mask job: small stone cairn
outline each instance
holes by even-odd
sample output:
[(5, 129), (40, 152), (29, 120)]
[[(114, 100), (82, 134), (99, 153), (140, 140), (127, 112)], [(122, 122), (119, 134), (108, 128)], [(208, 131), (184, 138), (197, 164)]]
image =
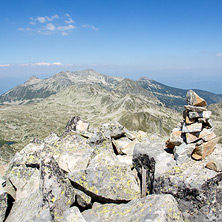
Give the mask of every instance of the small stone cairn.
[(170, 137), (166, 142), (166, 147), (172, 149), (174, 153), (174, 157), (177, 162), (177, 164), (181, 164), (190, 160), (191, 160), (191, 157), (196, 160), (202, 160), (213, 152), (217, 143), (219, 139), (215, 136), (213, 125), (211, 119), (210, 121), (211, 112), (206, 109), (207, 104), (205, 100), (197, 95), (194, 91), (190, 90), (187, 93), (186, 98), (188, 105), (183, 106), (185, 109), (183, 113), (183, 122), (179, 123), (177, 127), (172, 130)]

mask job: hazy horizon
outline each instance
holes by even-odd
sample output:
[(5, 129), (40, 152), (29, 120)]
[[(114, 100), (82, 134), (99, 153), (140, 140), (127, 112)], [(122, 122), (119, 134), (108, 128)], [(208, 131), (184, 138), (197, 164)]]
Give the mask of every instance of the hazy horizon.
[(220, 11), (222, 4), (221, 0), (189, 0), (185, 1), (171, 0), (167, 1), (163, 0), (131, 0), (113, 1), (85, 0), (80, 1), (74, 0), (35, 0), (10, 0), (1, 3), (0, 14), (0, 20), (1, 30), (5, 32), (0, 37), (1, 54), (0, 59), (0, 94), (28, 80), (30, 76), (35, 75), (40, 78), (47, 78), (59, 72), (68, 70), (73, 71), (91, 68), (105, 75), (119, 76), (136, 80), (141, 77), (146, 77), (176, 88), (191, 89), (201, 89), (222, 95), (221, 85), (222, 81), (222, 32), (221, 27), (222, 15)]

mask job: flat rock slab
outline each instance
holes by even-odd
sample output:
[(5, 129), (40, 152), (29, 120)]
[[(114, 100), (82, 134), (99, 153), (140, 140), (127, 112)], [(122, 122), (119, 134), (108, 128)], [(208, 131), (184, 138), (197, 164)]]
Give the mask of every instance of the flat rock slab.
[(215, 138), (207, 142), (205, 142), (199, 146), (196, 146), (192, 155), (193, 158), (197, 160), (205, 159), (205, 157), (211, 154), (214, 150), (218, 141), (219, 141), (219, 138)]
[(195, 112), (200, 112), (207, 111), (207, 108), (206, 107), (202, 107), (187, 105), (184, 106), (185, 110)]
[(191, 119), (198, 118), (202, 118), (209, 119), (211, 115), (212, 112), (210, 111), (205, 111), (201, 112), (189, 112), (189, 118)]
[(130, 167), (126, 166), (122, 166), (108, 165), (110, 166), (103, 167), (87, 168), (86, 170), (74, 171), (70, 173), (68, 177), (72, 182), (75, 187), (79, 189), (84, 191), (86, 194), (99, 201), (106, 202), (115, 202), (119, 203), (124, 202), (141, 197), (140, 196), (140, 191), (139, 180), (136, 173), (130, 170)]
[(167, 221), (175, 221), (182, 222), (183, 220), (182, 215), (178, 208), (176, 200), (174, 199), (172, 195), (149, 195), (141, 199), (133, 200), (126, 204), (118, 204), (120, 205), (112, 204), (105, 204), (103, 205), (98, 203), (94, 203), (93, 208), (89, 210), (83, 212), (83, 216), (87, 222), (115, 222), (119, 221), (136, 222), (146, 221), (147, 222), (162, 221), (160, 222)]
[(200, 132), (202, 129), (202, 123), (195, 123), (188, 125), (187, 126), (184, 122), (182, 129), (182, 133), (189, 133)]

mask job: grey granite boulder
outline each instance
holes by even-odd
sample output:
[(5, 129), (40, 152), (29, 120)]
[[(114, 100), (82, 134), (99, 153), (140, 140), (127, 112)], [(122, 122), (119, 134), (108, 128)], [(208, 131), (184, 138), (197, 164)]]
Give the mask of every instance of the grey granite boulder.
[(0, 188), (0, 222), (3, 222), (4, 221), (6, 217), (6, 213), (8, 206), (8, 195), (6, 191), (1, 187)]
[(63, 220), (62, 218), (61, 222), (86, 222), (84, 218), (81, 213), (77, 207), (72, 207), (68, 209), (64, 212), (63, 216)]
[(126, 166), (112, 165), (107, 165), (102, 167), (102, 166), (98, 167), (88, 168), (85, 170), (74, 171), (69, 174), (69, 178), (74, 186), (74, 187), (79, 189), (83, 191), (94, 199), (101, 202), (113, 202), (117, 203), (126, 202), (140, 197), (140, 188), (138, 178), (135, 172), (131, 171), (130, 167)]
[(15, 202), (11, 211), (8, 217), (7, 218), (6, 222), (31, 222), (29, 221), (38, 222), (49, 222), (53, 221), (53, 219), (50, 213), (50, 210), (48, 206), (43, 206), (43, 198), (40, 192), (38, 191), (33, 193), (32, 193), (28, 196), (22, 199), (15, 201)]
[(222, 152), (221, 146), (217, 146), (217, 152), (213, 152), (209, 157), (202, 161), (194, 161), (194, 160), (176, 167), (173, 167), (171, 171), (165, 172), (161, 177), (155, 178), (154, 185), (154, 193), (159, 194), (172, 194), (177, 200), (179, 204), (179, 207), (182, 212), (184, 216), (186, 221), (196, 221), (200, 222), (211, 221), (219, 221), (219, 219), (222, 219), (222, 173), (218, 173), (209, 169), (205, 168), (206, 165), (209, 161), (211, 159), (217, 158), (218, 154)]
[(158, 221), (162, 222), (169, 221), (182, 222), (183, 220), (182, 216), (178, 208), (176, 200), (170, 195), (149, 195), (144, 198), (133, 200), (126, 204), (104, 204), (94, 203), (93, 208), (89, 210), (83, 211), (83, 216), (87, 222), (115, 222), (119, 221), (120, 222), (124, 221), (131, 222), (143, 222), (141, 221), (150, 222), (158, 222)]
[(186, 163), (190, 161), (191, 161), (191, 155), (193, 151), (195, 148), (195, 144), (189, 144), (183, 143), (179, 146), (176, 146), (173, 151), (174, 151), (174, 157), (178, 165), (181, 164)]
[(124, 135), (125, 134), (125, 130), (124, 125), (123, 127), (120, 123), (113, 121), (114, 122), (103, 124), (101, 125), (101, 129), (106, 137), (109, 138), (113, 138), (115, 139), (120, 137)]
[(40, 178), (41, 182), (40, 186), (40, 190), (42, 194), (43, 198), (43, 206), (48, 206), (50, 210), (50, 212), (54, 220), (57, 221), (61, 220), (64, 212), (67, 209), (75, 202), (75, 192), (70, 182), (66, 177), (64, 173), (59, 167), (57, 163), (53, 157), (49, 155), (46, 158), (41, 161), (40, 170)]

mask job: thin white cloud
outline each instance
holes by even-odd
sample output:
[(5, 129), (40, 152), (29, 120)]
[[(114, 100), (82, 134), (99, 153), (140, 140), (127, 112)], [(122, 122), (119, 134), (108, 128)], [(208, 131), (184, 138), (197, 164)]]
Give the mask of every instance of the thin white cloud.
[(217, 57), (221, 57), (222, 55), (222, 53), (220, 53), (216, 54)]
[(10, 67), (10, 64), (0, 64), (0, 67)]
[(30, 21), (29, 24), (33, 25), (37, 24), (33, 21)]
[(66, 36), (70, 33), (65, 32), (61, 32), (61, 35)]
[(34, 63), (19, 64), (19, 66), (27, 67), (30, 66), (62, 66), (64, 65), (60, 62), (55, 62), (51, 63), (45, 62), (32, 62)]
[(82, 25), (83, 28), (87, 28), (91, 29), (95, 31), (96, 31), (100, 30), (96, 27), (92, 25), (86, 24)]
[(76, 28), (77, 27), (72, 25), (69, 25), (65, 26), (61, 26), (57, 27), (57, 30), (61, 31), (68, 30), (72, 30)]
[(67, 20), (65, 20), (66, 25), (67, 24), (71, 24), (75, 23), (75, 22), (68, 13), (67, 15), (66, 13)]
[(191, 67), (159, 67), (160, 70), (190, 70), (193, 68)]
[(16, 30), (21, 31), (32, 31), (32, 29), (28, 28), (19, 28)]
[(55, 19), (59, 19), (59, 16), (58, 15), (54, 15), (50, 17), (48, 16), (39, 16), (35, 18), (32, 18), (31, 16), (30, 20), (31, 20), (30, 24), (34, 24), (32, 25), (37, 24), (33, 21), (36, 21), (40, 23), (44, 23), (53, 21)]
[(52, 23), (48, 23), (46, 26), (46, 29), (51, 31), (55, 31), (56, 29), (56, 28)]
[[(69, 14), (65, 14), (65, 21), (64, 19), (62, 20), (58, 15), (48, 16), (39, 16), (35, 18), (31, 17), (29, 22), (30, 27), (23, 28), (23, 27), (16, 29), (19, 31), (35, 32), (39, 34), (44, 35), (61, 34), (62, 36), (66, 36), (70, 34), (73, 30), (77, 28), (76, 26), (72, 25), (72, 23), (75, 23)], [(57, 21), (56, 22), (53, 20), (57, 19)]]

